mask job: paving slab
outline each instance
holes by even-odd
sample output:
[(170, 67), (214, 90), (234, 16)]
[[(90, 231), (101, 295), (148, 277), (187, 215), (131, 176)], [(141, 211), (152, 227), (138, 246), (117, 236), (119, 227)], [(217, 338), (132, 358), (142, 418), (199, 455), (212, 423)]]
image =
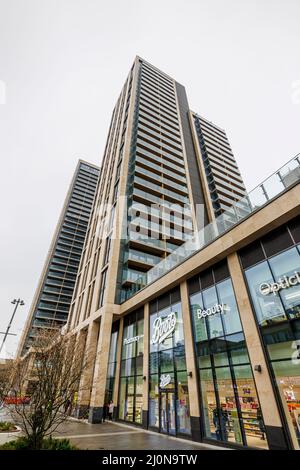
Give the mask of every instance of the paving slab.
[(180, 450), (219, 450), (219, 447), (198, 443), (180, 438), (176, 438), (130, 426), (121, 423), (109, 422), (98, 424), (92, 424), (73, 420), (62, 424), (55, 433), (55, 438), (67, 438), (80, 449), (85, 450)]

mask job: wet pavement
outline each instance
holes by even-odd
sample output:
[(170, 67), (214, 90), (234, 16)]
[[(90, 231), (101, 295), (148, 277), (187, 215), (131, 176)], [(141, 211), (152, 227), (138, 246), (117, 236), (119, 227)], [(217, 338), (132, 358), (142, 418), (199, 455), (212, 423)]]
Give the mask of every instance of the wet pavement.
[(150, 450), (217, 450), (221, 448), (212, 446), (172, 437), (144, 430), (139, 428), (118, 423), (107, 422), (99, 424), (89, 424), (89, 423), (70, 420), (59, 427), (54, 436), (60, 438), (67, 438), (80, 449), (85, 450)]

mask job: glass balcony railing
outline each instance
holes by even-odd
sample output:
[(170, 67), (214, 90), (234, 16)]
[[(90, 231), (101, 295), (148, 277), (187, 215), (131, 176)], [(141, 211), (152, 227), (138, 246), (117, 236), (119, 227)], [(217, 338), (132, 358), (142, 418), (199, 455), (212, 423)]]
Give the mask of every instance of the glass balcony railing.
[(179, 129), (174, 128), (174, 126), (170, 126), (168, 121), (166, 121), (156, 114), (151, 113), (149, 110), (143, 110), (140, 106), (139, 111), (139, 118), (141, 117), (152, 122), (155, 122), (158, 126), (162, 126), (163, 128), (168, 130), (173, 135), (171, 136), (176, 135), (179, 140), (180, 140), (181, 142)]
[(153, 238), (149, 238), (146, 236), (130, 230), (129, 235), (129, 240), (144, 245), (152, 246), (154, 248), (165, 251), (169, 251), (171, 252), (178, 248), (178, 245), (172, 243), (168, 241)]
[[(164, 136), (160, 133), (153, 130), (152, 131), (145, 126), (140, 123), (138, 125), (138, 134), (141, 134), (143, 138), (149, 139), (150, 141), (160, 145), (164, 147), (177, 155), (182, 156), (182, 150), (181, 145)], [(149, 133), (153, 134), (150, 137)], [(164, 143), (160, 142), (164, 140)], [(171, 144), (171, 146), (168, 145)]]
[(187, 204), (189, 201), (188, 197), (174, 192), (156, 184), (150, 182), (140, 177), (136, 176), (135, 175), (134, 183), (139, 184), (143, 187), (149, 188), (165, 196), (175, 200), (179, 200)]
[(152, 255), (145, 253), (140, 252), (136, 250), (130, 249), (128, 253), (126, 253), (125, 257), (125, 261), (132, 260), (130, 261), (135, 261), (146, 264), (150, 265), (154, 265), (161, 261), (161, 258), (158, 256)]
[(161, 183), (176, 189), (186, 194), (188, 193), (187, 186), (183, 184), (178, 184), (166, 178), (164, 178), (157, 174), (147, 170), (142, 167), (138, 166), (135, 167), (135, 172), (141, 173), (141, 174), (156, 180), (157, 181)]
[[(182, 182), (185, 187), (186, 183), (186, 179), (185, 176), (183, 176), (173, 172), (173, 171), (169, 170), (164, 166), (161, 165), (165, 163), (161, 160), (159, 160), (159, 164), (155, 164), (150, 160), (139, 155), (136, 155), (136, 157), (135, 161), (139, 163), (143, 164), (150, 168), (155, 170), (164, 175), (166, 175), (170, 176), (174, 178), (178, 181), (182, 181)], [(151, 153), (150, 157), (154, 158), (154, 157)], [(143, 152), (145, 156), (145, 151), (143, 151)]]
[(176, 249), (168, 256), (152, 268), (147, 272), (140, 276), (130, 290), (122, 293), (122, 299), (125, 300), (133, 295), (139, 290), (156, 280), (197, 252), (242, 221), (247, 217), (267, 204), (274, 198), (278, 196), (292, 186), (300, 182), (300, 154), (298, 154), (276, 172), (269, 177), (218, 217), (214, 221), (207, 225), (197, 233), (189, 240)]
[(172, 170), (175, 170), (176, 173), (175, 176), (177, 179), (177, 174), (181, 173), (180, 177), (185, 178), (185, 171), (184, 167), (180, 167), (177, 165), (172, 163), (168, 160), (162, 157), (148, 151), (138, 145), (137, 144), (136, 149), (137, 152), (145, 157), (148, 157), (156, 162), (160, 165), (163, 165), (163, 170), (166, 167)]
[(150, 221), (140, 218), (136, 218), (130, 222), (129, 229), (134, 229), (137, 227), (144, 228), (148, 231), (151, 231), (152, 235), (156, 234), (160, 234), (164, 236), (164, 238), (175, 238), (181, 240), (185, 240), (191, 236), (189, 231), (183, 226), (181, 231), (168, 227), (170, 226), (163, 225)]
[(137, 145), (141, 145), (141, 146), (145, 147), (151, 151), (155, 152), (169, 160), (179, 165), (183, 170), (184, 172), (184, 163), (183, 156), (179, 158), (170, 153), (166, 151), (164, 151), (164, 146), (159, 147), (155, 147), (157, 146), (151, 144), (144, 140), (138, 135), (137, 138)]
[(162, 133), (166, 135), (176, 142), (181, 146), (181, 139), (173, 134), (172, 134), (165, 129), (160, 126), (162, 125), (153, 124), (155, 123), (151, 122), (143, 117), (143, 113), (140, 113), (138, 120), (139, 125), (142, 124), (144, 129), (148, 129), (150, 123), (150, 127), (155, 130), (158, 131), (159, 134)]
[(141, 213), (145, 215), (140, 217), (149, 220), (149, 219), (153, 221), (160, 219), (166, 226), (176, 225), (180, 227), (184, 227), (185, 230), (190, 231), (194, 228), (193, 227), (191, 216), (191, 212), (189, 206), (186, 211), (184, 207), (178, 205), (177, 210), (179, 207), (183, 209), (179, 217), (172, 215), (166, 210), (162, 210), (158, 208), (154, 205), (152, 206), (148, 206), (141, 204), (133, 202), (132, 206), (128, 209), (128, 213), (131, 217), (132, 222), (137, 217), (136, 213)]

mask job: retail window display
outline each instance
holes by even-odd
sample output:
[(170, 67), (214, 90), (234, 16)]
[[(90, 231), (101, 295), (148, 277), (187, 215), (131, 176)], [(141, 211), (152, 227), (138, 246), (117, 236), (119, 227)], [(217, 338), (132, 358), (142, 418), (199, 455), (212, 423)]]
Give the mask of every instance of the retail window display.
[(122, 354), (120, 380), (119, 399), (119, 419), (140, 424), (142, 423), (143, 393), (143, 355), (144, 333), (144, 318), (143, 309), (131, 314), (124, 318), (124, 328), (122, 348)]
[(268, 448), (263, 418), (250, 365), (247, 349), (231, 280), (226, 266), (222, 266), (221, 273), (219, 268), (209, 270), (194, 278), (190, 284), (190, 306), (193, 326), (196, 354), (198, 365), (201, 402), (202, 431), (205, 438), (245, 446), (261, 448)]
[(178, 293), (170, 293), (165, 303), (170, 304), (161, 309), (159, 307), (159, 301), (156, 308), (152, 306), (153, 311), (150, 315), (150, 362), (149, 366), (150, 378), (149, 401), (149, 424), (150, 428), (157, 428), (160, 432), (172, 435), (189, 435), (191, 432), (189, 398), (185, 357), (184, 339), (181, 307), (181, 303), (177, 301), (172, 302), (172, 298), (178, 301)]
[(290, 435), (295, 448), (300, 448), (300, 311), (300, 246), (295, 244), (295, 246), (272, 256), (246, 269), (245, 274), (248, 285), (255, 314), (272, 371), (273, 377), (286, 419)]

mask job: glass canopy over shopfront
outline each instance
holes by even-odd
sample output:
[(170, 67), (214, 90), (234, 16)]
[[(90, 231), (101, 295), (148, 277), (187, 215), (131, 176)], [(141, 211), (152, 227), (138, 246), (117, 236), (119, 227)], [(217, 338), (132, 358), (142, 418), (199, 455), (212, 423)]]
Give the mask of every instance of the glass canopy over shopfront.
[[(294, 447), (299, 447), (300, 439), (300, 248), (298, 244), (300, 233), (300, 225), (299, 220), (282, 230), (270, 240), (266, 237), (251, 249), (256, 252), (256, 257), (259, 262), (252, 266), (247, 266), (247, 260), (249, 256), (242, 253), (241, 257), (242, 263), (246, 268), (245, 273), (255, 313), (271, 368), (278, 393)], [(295, 229), (298, 225), (299, 232)], [(281, 251), (275, 255), (275, 251)], [(260, 249), (261, 255), (258, 255)]]
[(201, 410), (203, 434), (205, 438), (247, 446), (268, 448), (263, 419), (253, 377), (232, 284), (227, 272), (227, 266), (222, 266), (205, 272), (193, 280), (190, 286), (190, 303), (199, 376), (201, 401)]

